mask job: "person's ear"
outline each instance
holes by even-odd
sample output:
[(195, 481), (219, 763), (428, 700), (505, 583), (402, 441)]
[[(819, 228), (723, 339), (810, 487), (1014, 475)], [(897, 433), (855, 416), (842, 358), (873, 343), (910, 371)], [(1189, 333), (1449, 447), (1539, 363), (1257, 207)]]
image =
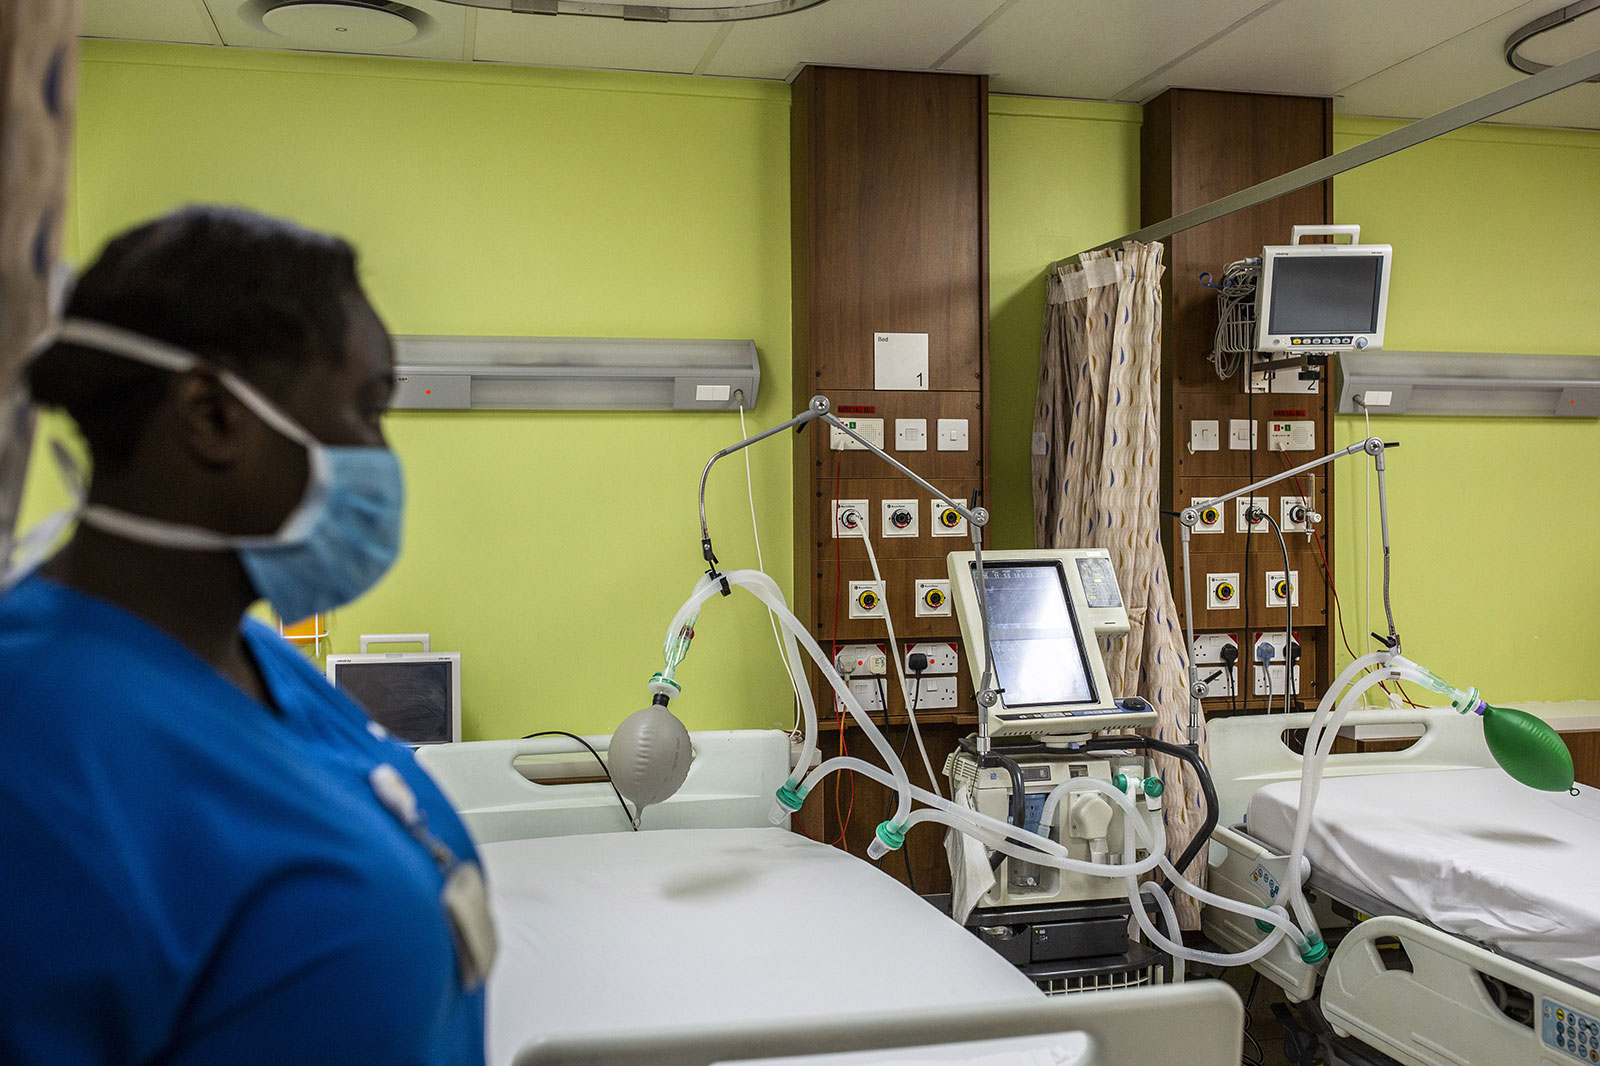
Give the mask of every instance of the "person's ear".
[(221, 469), (233, 466), (254, 446), (260, 423), (248, 410), (213, 374), (202, 371), (190, 371), (177, 376), (172, 386), (171, 400), (179, 445), (205, 466)]

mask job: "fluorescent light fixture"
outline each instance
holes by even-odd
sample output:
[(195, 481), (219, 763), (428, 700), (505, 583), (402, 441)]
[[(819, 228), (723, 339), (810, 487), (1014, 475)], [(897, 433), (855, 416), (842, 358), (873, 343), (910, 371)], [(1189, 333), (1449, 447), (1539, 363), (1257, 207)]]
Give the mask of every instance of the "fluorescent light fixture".
[(742, 3), (725, 0), (681, 0), (675, 3), (630, 3), (595, 0), (443, 0), (457, 5), (522, 13), (549, 15), (570, 15), (615, 18), (631, 21), (676, 22), (728, 22), (758, 19), (786, 14), (818, 6), (828, 0), (746, 0)]
[(1340, 378), (1339, 413), (1600, 418), (1600, 356), (1372, 351), (1339, 353)]
[(469, 410), (730, 410), (755, 407), (761, 374), (756, 346), (752, 340), (713, 340), (495, 337), (489, 336), (397, 336), (394, 409)]

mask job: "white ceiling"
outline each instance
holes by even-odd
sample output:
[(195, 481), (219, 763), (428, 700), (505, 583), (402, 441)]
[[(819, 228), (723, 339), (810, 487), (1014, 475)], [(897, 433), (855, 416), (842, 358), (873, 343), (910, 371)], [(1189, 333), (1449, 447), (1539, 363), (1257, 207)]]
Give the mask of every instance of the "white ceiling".
[[(1173, 86), (1332, 96), (1340, 113), (1411, 118), (1433, 113), (1524, 77), (1504, 63), (1501, 47), (1512, 30), (1563, 5), (1559, 0), (1177, 0), (828, 0), (817, 7), (767, 19), (725, 24), (660, 24), (566, 15), (555, 17), (469, 8), (439, 0), (403, 0), (427, 26), (400, 46), (363, 48), (361, 40), (341, 41), (336, 50), (426, 58), (787, 80), (805, 63), (989, 74), (993, 92), (1140, 103)], [(257, 15), (271, 0), (85, 0), (85, 36), (272, 49), (306, 47), (263, 28)], [(1526, 124), (1600, 129), (1600, 84), (1584, 84), (1536, 102), (1498, 119)], [(1528, 45), (1530, 56), (1555, 62), (1600, 46), (1600, 16)]]

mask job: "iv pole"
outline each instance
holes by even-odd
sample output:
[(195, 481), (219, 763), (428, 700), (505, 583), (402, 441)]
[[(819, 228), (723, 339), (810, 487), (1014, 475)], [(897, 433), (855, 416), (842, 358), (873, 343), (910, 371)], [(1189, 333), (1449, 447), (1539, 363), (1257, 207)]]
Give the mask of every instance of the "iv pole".
[[(1388, 628), (1387, 638), (1380, 638), (1391, 651), (1400, 652), (1400, 639), (1395, 626), (1390, 599), (1390, 541), (1387, 508), (1385, 449), (1399, 445), (1385, 442), (1378, 437), (1370, 437), (1292, 469), (1262, 479), (1226, 494), (1191, 504), (1179, 513), (1181, 549), (1185, 600), (1184, 613), (1189, 652), (1188, 661), (1190, 712), (1187, 739), (1191, 747), (1198, 744), (1201, 701), (1209, 692), (1209, 683), (1200, 679), (1194, 659), (1193, 584), (1190, 568), (1190, 543), (1192, 531), (1199, 523), (1201, 511), (1217, 507), (1263, 488), (1316, 469), (1349, 455), (1364, 453), (1371, 457), (1377, 474), (1384, 571), (1383, 599)], [(1292, 674), (1292, 651), (1285, 649), (1286, 674), (1285, 689)]]
[[(976, 694), (978, 705), (978, 752), (985, 755), (989, 749), (988, 710), (998, 702), (999, 694), (994, 682), (993, 664), (989, 652), (990, 636), (982, 551), (982, 531), (991, 517), (984, 507), (967, 505), (933, 485), (882, 449), (872, 443), (832, 414), (831, 402), (826, 396), (816, 395), (811, 398), (805, 410), (788, 420), (715, 453), (706, 464), (700, 480), (699, 497), (702, 554), (709, 568), (708, 576), (721, 578), (708, 529), (705, 499), (707, 481), (713, 465), (720, 460), (790, 428), (798, 431), (811, 421), (820, 421), (842, 432), (965, 519), (974, 547), (980, 620), (984, 646), (984, 666)], [(722, 595), (730, 595), (728, 583), (722, 579)], [(736, 391), (735, 400), (743, 400)]]

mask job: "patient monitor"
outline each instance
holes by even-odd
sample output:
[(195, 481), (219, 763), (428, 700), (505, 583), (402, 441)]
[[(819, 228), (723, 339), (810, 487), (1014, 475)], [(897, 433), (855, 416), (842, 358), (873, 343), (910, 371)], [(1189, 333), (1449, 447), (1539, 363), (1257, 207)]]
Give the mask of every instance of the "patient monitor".
[(979, 685), (988, 656), (992, 656), (999, 701), (985, 710), (989, 736), (1086, 735), (1104, 730), (1153, 725), (1157, 716), (1143, 700), (1118, 698), (1109, 681), (1101, 652), (1101, 639), (1128, 635), (1129, 621), (1107, 550), (1092, 548), (985, 552), (982, 560), (992, 646), (984, 647), (974, 553), (953, 553), (947, 557), (953, 602), (974, 683)]

